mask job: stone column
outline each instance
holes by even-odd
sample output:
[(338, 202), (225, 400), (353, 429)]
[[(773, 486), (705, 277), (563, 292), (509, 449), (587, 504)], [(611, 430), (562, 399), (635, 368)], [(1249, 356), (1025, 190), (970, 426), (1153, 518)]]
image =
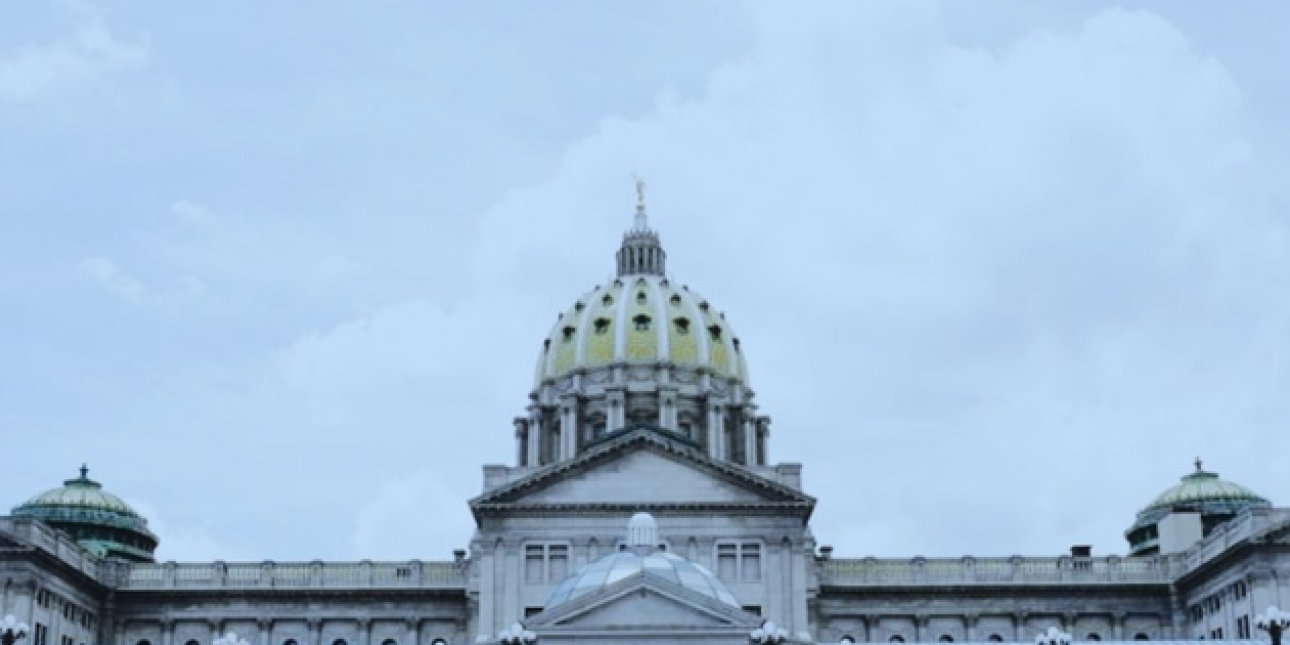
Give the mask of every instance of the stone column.
[(371, 624), (369, 619), (361, 618), (356, 621), (359, 645), (371, 645)]
[(260, 645), (271, 645), (271, 631), (273, 623), (273, 620), (268, 618), (261, 618), (256, 621), (259, 634), (259, 641)]
[(307, 620), (307, 627), (309, 634), (308, 638), (309, 638), (311, 645), (321, 645), (321, 641), (322, 637), (321, 633), (322, 629), (322, 623), (321, 619), (315, 618), (311, 618)]
[(880, 616), (876, 615), (861, 615), (862, 632), (859, 636), (861, 641), (866, 643), (873, 642), (874, 635), (873, 632), (880, 620)]
[(516, 466), (522, 466), (527, 465), (527, 437), (528, 419), (521, 417), (517, 417), (512, 421), (515, 428), (515, 434), (517, 450), (516, 457)]
[(625, 393), (622, 389), (616, 388), (607, 392), (607, 414), (606, 412), (607, 425), (606, 432), (610, 433), (618, 431), (625, 427)]
[(1115, 612), (1112, 617), (1112, 622), (1113, 640), (1120, 641), (1124, 640), (1124, 629), (1126, 617), (1127, 616), (1126, 612)]
[(560, 401), (560, 425), (561, 429), (560, 442), (560, 460), (572, 459), (575, 455), (577, 442), (578, 401), (576, 396), (563, 396)]
[(708, 439), (708, 454), (715, 459), (725, 459), (725, 438), (724, 419), (721, 401), (710, 396), (708, 403), (707, 435)]
[(527, 464), (531, 467), (535, 467), (540, 465), (541, 433), (542, 426), (541, 411), (536, 405), (529, 408), (529, 417), (527, 427), (528, 432), (527, 437)]
[(766, 465), (770, 463), (769, 450), (770, 421), (770, 416), (758, 416), (755, 420), (757, 430), (756, 433), (757, 446), (761, 455), (753, 457), (760, 465)]
[(479, 549), (480, 555), (480, 569), (478, 603), (479, 610), (478, 619), (478, 638), (487, 638), (491, 640), (493, 633), (492, 629), (495, 619), (495, 598), (496, 594), (495, 585), (495, 561), (501, 554), (502, 549), (488, 545)]
[(678, 413), (676, 407), (676, 392), (670, 391), (660, 391), (660, 396), (661, 400), (660, 404), (659, 423), (660, 426), (670, 431), (679, 432)]
[(418, 620), (414, 619), (408, 619), (406, 626), (406, 636), (405, 640), (408, 645), (419, 645), (419, 629)]
[(174, 625), (172, 620), (168, 619), (163, 619), (160, 621), (161, 641), (162, 645), (173, 645), (173, 629)]
[(757, 446), (757, 431), (755, 422), (750, 412), (745, 411), (740, 423), (744, 449), (744, 465), (751, 466), (757, 465), (757, 456), (756, 452)]
[(965, 632), (964, 638), (967, 642), (972, 643), (978, 642), (978, 638), (976, 632), (979, 618), (979, 614), (971, 613), (964, 616)]

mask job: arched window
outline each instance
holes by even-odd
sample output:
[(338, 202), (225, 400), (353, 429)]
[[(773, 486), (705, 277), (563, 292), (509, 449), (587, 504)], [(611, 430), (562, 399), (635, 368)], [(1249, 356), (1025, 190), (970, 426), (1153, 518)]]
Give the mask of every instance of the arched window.
[(1133, 636), (1133, 640), (1138, 641), (1146, 641), (1150, 640), (1148, 634), (1142, 632), (1138, 632)]
[(386, 639), (382, 641), (381, 645), (397, 645), (397, 642), (393, 639)]
[(335, 639), (332, 643), (332, 645), (348, 645), (347, 641), (344, 639)]
[(897, 634), (898, 635), (893, 635), (889, 638), (889, 642), (896, 643), (904, 643), (905, 639), (901, 635)]
[(988, 642), (1000, 643), (1003, 642), (1002, 636), (998, 634), (992, 634), (987, 638)]
[(432, 641), (432, 645), (447, 645), (447, 641), (446, 640), (441, 638), (438, 638)]
[(851, 635), (845, 635), (840, 639), (840, 643), (856, 643), (856, 641)]
[(198, 641), (194, 639), (189, 639), (191, 640), (186, 641), (185, 645), (200, 645), (199, 641)]
[(298, 645), (298, 643), (296, 639), (288, 639), (283, 642), (283, 645)]
[(151, 645), (151, 641), (146, 639), (142, 639), (144, 640), (139, 640), (136, 645)]
[(951, 635), (945, 634), (938, 637), (938, 642), (945, 643), (950, 643), (954, 642), (954, 638)]
[(1101, 641), (1102, 639), (1099, 633), (1090, 633), (1086, 635), (1085, 640), (1090, 641)]

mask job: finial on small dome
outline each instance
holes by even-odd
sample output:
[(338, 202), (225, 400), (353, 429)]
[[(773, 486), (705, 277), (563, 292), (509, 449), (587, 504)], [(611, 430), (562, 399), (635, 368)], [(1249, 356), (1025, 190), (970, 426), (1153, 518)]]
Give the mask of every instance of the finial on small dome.
[(87, 464), (83, 463), (79, 470), (80, 474), (81, 480), (88, 479), (88, 470)]
[(1197, 473), (1204, 472), (1202, 467), (1203, 463), (1200, 457), (1198, 455), (1194, 462), (1195, 467)]

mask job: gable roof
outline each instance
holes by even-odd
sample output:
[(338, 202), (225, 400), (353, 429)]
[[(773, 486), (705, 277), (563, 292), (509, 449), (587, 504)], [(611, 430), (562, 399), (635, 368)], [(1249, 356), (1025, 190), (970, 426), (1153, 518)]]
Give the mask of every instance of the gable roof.
[[(742, 466), (709, 457), (691, 440), (652, 426), (637, 425), (589, 445), (576, 457), (541, 468), (532, 473), (488, 491), (468, 502), (476, 519), (497, 514), (543, 514), (571, 510), (600, 510), (619, 514), (640, 511), (694, 512), (699, 513), (718, 511), (726, 514), (777, 511), (800, 515), (804, 524), (813, 512), (816, 500), (796, 489)], [(686, 476), (692, 479), (688, 489), (679, 481), (670, 486), (654, 472), (645, 472), (650, 468), (663, 471), (671, 478)], [(586, 477), (598, 477), (609, 481), (596, 484), (595, 493), (588, 494)], [(623, 466), (628, 472), (614, 472), (614, 466)]]
[(526, 621), (527, 628), (546, 633), (557, 631), (595, 632), (603, 630), (619, 633), (635, 629), (648, 630), (652, 633), (671, 628), (692, 632), (696, 630), (728, 631), (743, 634), (761, 624), (761, 618), (675, 582), (642, 571), (610, 584), (597, 591), (548, 608)]

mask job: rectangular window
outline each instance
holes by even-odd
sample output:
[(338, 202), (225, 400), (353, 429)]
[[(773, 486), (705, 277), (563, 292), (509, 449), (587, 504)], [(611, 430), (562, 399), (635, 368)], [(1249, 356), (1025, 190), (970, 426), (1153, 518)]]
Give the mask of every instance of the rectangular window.
[(746, 582), (759, 582), (761, 579), (761, 557), (760, 544), (754, 543), (746, 543), (741, 546), (741, 554), (740, 571), (741, 579)]
[(720, 579), (728, 581), (738, 580), (738, 571), (737, 552), (738, 548), (736, 544), (719, 544), (717, 547), (717, 554), (718, 558), (717, 567), (717, 574)]
[(759, 582), (762, 578), (761, 545), (756, 542), (726, 542), (717, 544), (717, 574), (720, 579), (730, 582)]
[(1247, 639), (1251, 638), (1249, 615), (1244, 615), (1237, 618), (1237, 639)]
[(525, 581), (530, 584), (546, 584), (562, 582), (569, 574), (570, 548), (567, 543), (531, 543), (525, 545)]
[(564, 580), (568, 576), (569, 552), (569, 546), (565, 544), (554, 544), (548, 546), (549, 561), (547, 581), (551, 583), (557, 583)]
[(525, 580), (529, 583), (541, 583), (544, 577), (545, 559), (545, 550), (544, 545), (536, 544), (526, 545), (525, 566)]

